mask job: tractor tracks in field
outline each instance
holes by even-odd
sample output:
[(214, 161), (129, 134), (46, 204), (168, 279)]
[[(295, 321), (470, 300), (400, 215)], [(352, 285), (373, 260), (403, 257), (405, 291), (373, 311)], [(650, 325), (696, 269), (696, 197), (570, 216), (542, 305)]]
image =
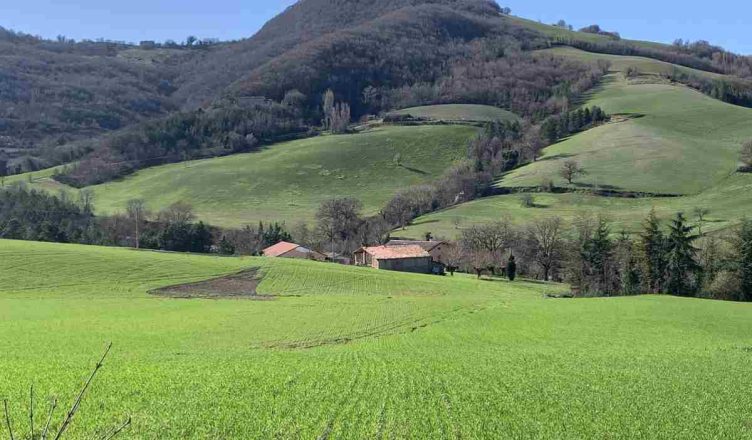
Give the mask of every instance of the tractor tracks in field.
[(327, 338), (311, 339), (269, 341), (254, 346), (251, 348), (262, 349), (302, 350), (331, 345), (344, 345), (362, 340), (378, 338), (393, 335), (414, 333), (459, 317), (472, 315), (483, 311), (492, 307), (491, 303), (472, 306), (458, 307), (434, 317), (429, 317), (407, 320), (373, 327), (365, 330)]

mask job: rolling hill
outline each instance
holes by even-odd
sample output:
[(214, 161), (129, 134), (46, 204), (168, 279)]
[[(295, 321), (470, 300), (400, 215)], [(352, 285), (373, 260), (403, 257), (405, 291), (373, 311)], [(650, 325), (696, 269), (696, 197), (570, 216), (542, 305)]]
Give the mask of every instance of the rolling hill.
[[(463, 126), (428, 126), (417, 127), (386, 126), (354, 135), (324, 136), (278, 144), (257, 152), (150, 168), (118, 181), (91, 187), (95, 194), (95, 204), (98, 214), (108, 214), (124, 210), (127, 201), (134, 198), (143, 198), (150, 209), (158, 210), (178, 201), (185, 201), (193, 205), (199, 218), (217, 226), (238, 227), (263, 221), (278, 221), (293, 225), (299, 222), (311, 222), (321, 202), (333, 197), (353, 197), (363, 201), (365, 212), (372, 214), (381, 209), (388, 199), (401, 188), (435, 179), (455, 161), (464, 158), (467, 141), (477, 133), (478, 128)], [(32, 173), (32, 187), (54, 191), (76, 191), (52, 180), (49, 172)], [(13, 176), (7, 183), (28, 181), (28, 176)]]
[[(196, 256), (84, 246), (0, 241), (0, 347), (0, 393), (9, 399), (11, 424), (26, 433), (28, 386), (33, 383), (41, 413), (52, 393), (63, 402), (73, 401), (83, 374), (91, 368), (106, 342), (113, 341), (113, 351), (90, 389), (68, 434), (73, 438), (86, 438), (130, 414), (134, 423), (126, 433), (143, 438), (314, 438), (324, 434), (339, 438), (388, 437), (435, 438), (452, 432), (470, 437), (527, 438), (660, 437), (749, 437), (749, 393), (746, 387), (751, 312), (750, 305), (658, 296), (567, 300), (545, 299), (542, 294), (562, 288), (555, 285), (402, 274), (302, 261)], [(181, 300), (150, 295), (151, 289), (226, 275), (248, 268), (260, 268), (259, 300)], [(707, 416), (724, 407), (722, 416)]]
[[(597, 105), (615, 117), (613, 122), (575, 135), (546, 149), (539, 160), (502, 176), (496, 185), (511, 192), (534, 190), (536, 208), (523, 208), (517, 194), (489, 197), (420, 218), (401, 235), (418, 238), (429, 232), (446, 237), (455, 237), (463, 226), (495, 221), (502, 215), (522, 224), (543, 217), (558, 216), (570, 221), (581, 215), (605, 215), (615, 223), (615, 228), (635, 232), (652, 208), (665, 218), (681, 211), (691, 215), (695, 208), (710, 209), (711, 221), (706, 230), (724, 229), (736, 223), (747, 214), (747, 208), (751, 203), (752, 175), (737, 173), (739, 149), (743, 141), (752, 137), (752, 110), (718, 101), (685, 86), (667, 81), (661, 74), (682, 67), (647, 58), (594, 54), (571, 48), (557, 48), (544, 51), (591, 60), (605, 59), (611, 62), (612, 72), (601, 85), (590, 93), (583, 105)], [(587, 171), (570, 186), (557, 172), (566, 160), (576, 160)], [(568, 194), (537, 193), (537, 189), (549, 180), (558, 188), (575, 192)], [(641, 74), (628, 80), (623, 74), (630, 67), (636, 67)], [(618, 193), (643, 193), (648, 197), (630, 198), (620, 197)], [(592, 190), (613, 192), (616, 197), (604, 197), (592, 194)]]
[(547, 149), (539, 161), (506, 175), (499, 183), (504, 187), (530, 187), (540, 185), (543, 179), (551, 178), (557, 186), (565, 186), (566, 182), (557, 174), (565, 160), (577, 160), (587, 170), (587, 175), (574, 184), (586, 186), (596, 185), (615, 190), (671, 194), (696, 194), (715, 185), (733, 173), (738, 167), (739, 149), (743, 141), (752, 137), (752, 110), (723, 103), (685, 87), (671, 84), (629, 82), (612, 75), (589, 100), (586, 105), (598, 105), (611, 115), (624, 115), (615, 122), (577, 135)]

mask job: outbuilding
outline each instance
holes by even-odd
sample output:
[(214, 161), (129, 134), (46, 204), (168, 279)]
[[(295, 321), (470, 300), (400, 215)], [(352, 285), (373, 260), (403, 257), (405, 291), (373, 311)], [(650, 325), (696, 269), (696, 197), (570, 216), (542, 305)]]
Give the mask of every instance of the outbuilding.
[(396, 239), (387, 242), (386, 246), (390, 247), (403, 246), (419, 246), (429, 253), (433, 259), (434, 262), (445, 264), (445, 255), (451, 246), (451, 244), (445, 241), (432, 241), (402, 240)]
[(319, 261), (326, 261), (326, 256), (323, 254), (314, 250), (309, 249), (297, 244), (282, 241), (263, 250), (263, 256), (268, 257), (281, 258), (304, 259)]
[(408, 245), (406, 246), (386, 246), (362, 247), (354, 253), (355, 260), (355, 264), (359, 266), (369, 266), (377, 269), (394, 271), (420, 273), (428, 274), (432, 273), (434, 264), (432, 256), (422, 247), (415, 245)]

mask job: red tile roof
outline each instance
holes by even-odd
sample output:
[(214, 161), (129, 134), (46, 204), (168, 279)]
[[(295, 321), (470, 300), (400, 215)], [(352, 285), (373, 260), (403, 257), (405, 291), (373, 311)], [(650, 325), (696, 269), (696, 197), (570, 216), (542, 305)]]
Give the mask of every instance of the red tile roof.
[(267, 257), (278, 257), (300, 247), (299, 245), (282, 241), (278, 243), (263, 250), (263, 255)]
[(407, 246), (394, 246), (390, 247), (388, 246), (366, 247), (362, 248), (357, 252), (365, 252), (369, 254), (373, 257), (380, 260), (386, 260), (430, 257), (430, 254), (421, 247), (416, 245), (411, 245)]

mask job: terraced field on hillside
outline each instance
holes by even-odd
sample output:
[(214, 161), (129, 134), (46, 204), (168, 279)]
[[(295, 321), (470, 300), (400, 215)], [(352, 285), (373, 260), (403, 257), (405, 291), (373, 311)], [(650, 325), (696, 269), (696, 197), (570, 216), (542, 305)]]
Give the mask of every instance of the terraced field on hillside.
[[(657, 296), (605, 299), (562, 300), (544, 299), (542, 293), (562, 289), (553, 285), (400, 274), (302, 261), (224, 258), (23, 242), (0, 241), (0, 396), (10, 398), (11, 421), (20, 437), (28, 423), (28, 386), (33, 383), (37, 394), (36, 414), (43, 414), (47, 403), (43, 396), (54, 394), (65, 402), (72, 400), (83, 378), (108, 340), (115, 346), (71, 427), (71, 438), (91, 438), (98, 428), (110, 426), (127, 414), (133, 415), (132, 438), (438, 438), (442, 436), (472, 438), (752, 438), (748, 373), (751, 363), (752, 306)], [(175, 300), (148, 295), (152, 288), (220, 276), (256, 266), (265, 274), (259, 290), (275, 300)]]

